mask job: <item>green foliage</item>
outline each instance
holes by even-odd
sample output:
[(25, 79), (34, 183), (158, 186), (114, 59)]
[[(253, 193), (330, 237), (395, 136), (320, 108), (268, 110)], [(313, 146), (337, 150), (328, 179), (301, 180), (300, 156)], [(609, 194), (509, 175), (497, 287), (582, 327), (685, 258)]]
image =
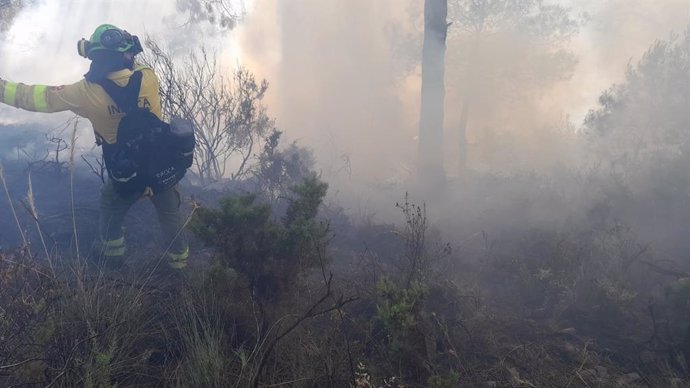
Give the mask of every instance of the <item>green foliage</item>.
[[(429, 374), (425, 364), (431, 361), (428, 357), (427, 339), (431, 334), (424, 329), (428, 326), (423, 309), (425, 301), (429, 294), (429, 287), (417, 281), (412, 282), (409, 287), (401, 287), (384, 278), (377, 283), (378, 298), (377, 303), (376, 320), (382, 324), (386, 340), (382, 344), (382, 349), (390, 366), (390, 373), (413, 380), (425, 380)], [(389, 386), (398, 386), (397, 382)]]
[(419, 311), (422, 303), (429, 293), (429, 290), (427, 286), (418, 282), (413, 282), (409, 288), (402, 288), (397, 286), (386, 278), (382, 278), (377, 285), (377, 290), (380, 297), (377, 306), (377, 317), (383, 324), (395, 344), (395, 348), (402, 346), (398, 342), (404, 340), (410, 330), (416, 328)]
[(460, 363), (458, 356), (461, 335), (457, 322), (465, 317), (458, 307), (464, 304), (460, 300), (460, 291), (446, 275), (442, 259), (451, 253), (450, 244), (439, 244), (435, 235), (429, 235), (430, 228), (427, 221), (425, 205), (416, 205), (406, 196), (404, 201), (396, 205), (404, 217), (404, 225), (396, 230), (400, 249), (390, 266), (382, 268), (382, 275), (376, 280), (374, 296), (371, 301), (375, 307), (372, 318), (370, 337), (381, 340), (375, 345), (376, 358), (370, 358), (365, 362), (372, 367), (363, 376), (370, 376), (372, 381), (380, 381), (382, 386), (400, 387), (405, 386), (458, 387)]
[(183, 387), (219, 387), (226, 386), (233, 379), (230, 373), (230, 360), (227, 354), (228, 350), (223, 331), (223, 325), (217, 321), (211, 321), (208, 316), (200, 316), (194, 305), (187, 303), (182, 309), (182, 314), (186, 316), (184, 320), (178, 323), (178, 330), (184, 351), (182, 359), (175, 373), (176, 386)]
[(251, 286), (259, 295), (270, 299), (278, 296), (278, 291), (284, 291), (292, 287), (301, 271), (318, 265), (323, 257), (323, 240), (327, 233), (327, 226), (319, 222), (315, 218), (327, 190), (327, 184), (312, 176), (299, 185), (292, 187), (292, 196), (284, 218), (280, 222), (272, 219), (270, 205), (258, 203), (256, 195), (250, 194), (222, 199), (218, 209), (199, 209), (190, 225), (192, 232), (208, 245), (216, 247), (216, 257), (223, 266), (232, 268), (249, 280)]
[(238, 284), (242, 284), (238, 280), (238, 273), (232, 268), (218, 264), (214, 265), (205, 272), (203, 283), (198, 286), (200, 292), (211, 292), (221, 296), (234, 294), (234, 289)]
[(305, 180), (303, 184), (293, 187), (293, 191), (296, 195), (287, 210), (285, 220), (287, 226), (295, 225), (301, 223), (312, 220), (316, 217), (319, 207), (326, 194), (328, 186), (326, 183), (320, 181), (315, 175)]
[(271, 200), (275, 201), (280, 197), (288, 194), (289, 188), (294, 186), (306, 179), (312, 174), (311, 170), (314, 164), (314, 160), (313, 156), (309, 150), (298, 146), (296, 143), (292, 143), (288, 146), (284, 148), (279, 148), (282, 132), (274, 129), (264, 140), (264, 148), (253, 171), (254, 176), (258, 183), (259, 190)]
[(84, 366), (85, 375), (84, 380), (85, 380), (84, 385), (87, 388), (116, 388), (117, 385), (111, 383), (112, 370), (111, 369), (112, 355), (107, 353), (99, 352), (95, 352), (89, 359)]
[(690, 28), (682, 36), (673, 36), (666, 41), (657, 41), (648, 50), (636, 65), (630, 65), (627, 71), (625, 81), (606, 90), (599, 98), (599, 107), (589, 112), (585, 122), (585, 127), (590, 137), (590, 144), (599, 157), (626, 171), (633, 172), (646, 164), (655, 165), (683, 155), (687, 158), (690, 139), (687, 129), (690, 125), (690, 119), (687, 113), (687, 108), (690, 104), (690, 73), (687, 69), (690, 64)]
[(458, 387), (460, 380), (460, 374), (454, 371), (452, 371), (446, 375), (435, 375), (429, 378), (428, 385), (429, 388), (453, 388)]

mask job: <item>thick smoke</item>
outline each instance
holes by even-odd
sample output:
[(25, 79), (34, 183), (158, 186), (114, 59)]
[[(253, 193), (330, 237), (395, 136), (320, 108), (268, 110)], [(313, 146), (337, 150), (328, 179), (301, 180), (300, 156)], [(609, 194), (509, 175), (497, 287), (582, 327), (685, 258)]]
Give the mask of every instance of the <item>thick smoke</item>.
[(257, 73), (271, 81), (269, 108), (278, 119), (278, 126), (292, 138), (315, 149), (325, 174), (346, 178), (355, 175), (361, 178), (380, 178), (404, 176), (415, 160), (416, 101), (408, 101), (401, 79), (406, 75), (400, 71), (390, 35), (390, 28), (407, 20), (406, 8), (398, 1), (358, 1), (336, 2), (310, 1), (290, 2), (258, 1), (255, 5), (255, 12), (247, 21), (243, 34), (242, 47), (250, 62), (258, 65)]
[[(116, 2), (45, 1), (22, 12), (4, 38), (0, 50), (0, 76), (21, 82), (59, 84), (79, 79), (89, 64), (75, 54), (75, 42), (101, 23), (110, 22), (143, 36), (147, 34), (176, 48), (210, 45), (221, 50), (229, 69), (242, 63), (259, 77), (269, 80), (268, 109), (288, 138), (314, 149), (320, 170), (333, 185), (333, 192), (361, 192), (362, 187), (374, 187), (401, 194), (415, 170), (419, 107), (422, 1), (412, 0), (285, 1), (261, 0), (247, 1), (249, 13), (239, 28), (224, 35), (210, 34), (208, 29), (190, 30), (174, 2), (161, 0), (141, 1), (127, 0)], [(595, 105), (598, 95), (612, 83), (621, 81), (628, 63), (640, 57), (651, 43), (685, 27), (686, 0), (652, 1), (557, 1), (572, 8), (574, 14), (586, 14), (587, 23), (564, 49), (570, 51), (577, 61), (570, 74), (536, 91), (523, 94), (498, 113), (494, 107), (495, 100), (485, 98), (476, 109), (469, 140), (471, 168), (491, 171), (544, 170), (556, 165), (573, 165), (579, 162), (576, 131), (587, 111)], [(447, 148), (449, 171), (454, 172), (458, 114), (461, 105), (463, 82), (455, 67), (465, 53), (449, 51), (446, 114)], [(24, 114), (7, 107), (0, 107), (1, 120), (19, 122), (43, 120), (54, 124), (60, 116)], [(451, 26), (448, 49), (457, 47)], [(82, 138), (91, 139), (87, 128), (83, 129)]]
[[(282, 129), (305, 144), (315, 148), (326, 172), (347, 171), (360, 178), (379, 181), (403, 181), (414, 167), (418, 113), (421, 1), (323, 1), (277, 2), (266, 0), (256, 2), (255, 11), (246, 22), (241, 43), (249, 62), (256, 65), (255, 70), (272, 82), (270, 108)], [(522, 160), (521, 168), (538, 168), (558, 162), (569, 154), (567, 147), (572, 147), (571, 134), (561, 139), (562, 134), (580, 125), (586, 113), (596, 102), (598, 95), (612, 83), (621, 80), (628, 62), (639, 57), (654, 40), (683, 29), (686, 2), (681, 0), (659, 1), (557, 2), (572, 7), (573, 16), (584, 15), (585, 23), (566, 49), (572, 52), (577, 63), (569, 76), (536, 93), (524, 95), (498, 116), (489, 98), (476, 109), (480, 115), (478, 129), (468, 135), (470, 143), (475, 146), (476, 167), (491, 166), (493, 160), (486, 156), (499, 140), (520, 147), (522, 155), (515, 155), (507, 162), (514, 166), (516, 156)], [(447, 126), (449, 154), (453, 153), (457, 139), (455, 130), (462, 92), (462, 82), (447, 83)], [(455, 58), (464, 56), (462, 52), (449, 53), (449, 75), (454, 73)], [(457, 47), (451, 26), (448, 45)], [(549, 149), (549, 156), (537, 151)], [(566, 158), (568, 162), (577, 160), (574, 156)], [(401, 66), (401, 62), (413, 65), (408, 67)], [(543, 160), (533, 160), (540, 154)]]

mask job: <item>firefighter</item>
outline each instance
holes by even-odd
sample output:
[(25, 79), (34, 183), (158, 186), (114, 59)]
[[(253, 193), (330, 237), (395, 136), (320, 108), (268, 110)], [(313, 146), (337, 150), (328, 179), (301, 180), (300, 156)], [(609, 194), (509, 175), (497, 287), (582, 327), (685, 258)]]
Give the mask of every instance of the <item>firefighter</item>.
[[(111, 145), (116, 143), (118, 126), (124, 114), (99, 83), (103, 79), (111, 80), (120, 87), (128, 85), (130, 76), (137, 70), (142, 73), (138, 102), (139, 108), (148, 109), (159, 118), (162, 118), (158, 78), (151, 68), (135, 65), (135, 56), (143, 51), (138, 38), (113, 25), (103, 24), (95, 29), (89, 40), (83, 39), (77, 43), (80, 55), (91, 60), (90, 68), (82, 80), (70, 85), (54, 86), (21, 84), (0, 79), (0, 102), (24, 110), (49, 113), (69, 110), (91, 122), (98, 144)], [(180, 194), (176, 187), (150, 195), (150, 190), (125, 196), (114, 188), (111, 176), (102, 189), (100, 199), (100, 234), (104, 259), (107, 266), (117, 268), (124, 264), (125, 244), (123, 221), (129, 208), (143, 196), (149, 196), (156, 210), (163, 233), (169, 267), (176, 269), (186, 267), (189, 249), (181, 231), (183, 224), (180, 214)]]

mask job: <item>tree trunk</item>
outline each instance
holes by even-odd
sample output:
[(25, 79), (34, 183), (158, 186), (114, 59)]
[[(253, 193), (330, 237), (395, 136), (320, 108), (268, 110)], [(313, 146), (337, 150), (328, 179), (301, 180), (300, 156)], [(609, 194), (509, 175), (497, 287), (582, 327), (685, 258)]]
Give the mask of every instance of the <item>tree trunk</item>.
[(445, 86), (444, 88), (446, 39), (448, 26), (447, 21), (447, 0), (425, 0), (425, 22), (422, 67), (422, 84), (421, 107), (419, 130), (419, 148), (418, 175), (420, 183), (434, 187), (445, 184), (446, 177), (444, 168), (443, 133)]

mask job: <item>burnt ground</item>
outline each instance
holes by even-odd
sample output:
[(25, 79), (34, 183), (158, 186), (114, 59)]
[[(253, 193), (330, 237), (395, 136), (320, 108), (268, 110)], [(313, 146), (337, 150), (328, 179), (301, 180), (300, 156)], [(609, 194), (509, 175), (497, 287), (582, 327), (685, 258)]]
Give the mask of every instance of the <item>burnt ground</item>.
[[(634, 250), (642, 244), (635, 244), (624, 229), (590, 230), (585, 232), (521, 231), (487, 238), (476, 246), (462, 245), (439, 263), (439, 283), (432, 287), (420, 316), (429, 321), (421, 337), (436, 333), (437, 342), (433, 347), (439, 363), (459, 374), (459, 386), (513, 387), (659, 387), (684, 386), (688, 385), (687, 304), (690, 286), (686, 286), (684, 272), (655, 260), (653, 249)], [(330, 243), (331, 268), (343, 289), (360, 296), (360, 301), (351, 305), (353, 337), (357, 337), (361, 319), (370, 320), (376, 309), (370, 299), (382, 274), (399, 270), (396, 259), (405, 256), (405, 244), (400, 241), (401, 227), (373, 222), (354, 225), (340, 209), (329, 207), (322, 216), (332, 221), (333, 237)], [(76, 225), (82, 256), (91, 252), (96, 240), (99, 179), (86, 172), (75, 174), (71, 189), (69, 172), (38, 169), (31, 172), (33, 199), (38, 212), (38, 223), (51, 255), (64, 258), (74, 253), (73, 221)], [(95, 271), (113, 281), (134, 284), (145, 283), (162, 304), (174, 297), (189, 279), (170, 277), (156, 267), (162, 251), (158, 244), (158, 229), (153, 208), (147, 201), (140, 201), (130, 212), (126, 222), (127, 236), (130, 249), (126, 268), (114, 273)], [(28, 172), (5, 166), (4, 174), (19, 220), (29, 240), (34, 260), (41, 262), (43, 249), (27, 196)], [(0, 244), (6, 259), (22, 242), (6, 199), (0, 200)], [(224, 194), (243, 191), (236, 187), (224, 192), (185, 187), (184, 214), (191, 214), (193, 200), (211, 207)], [(213, 257), (213, 250), (192, 239), (191, 273), (200, 273), (208, 269)], [(396, 371), (373, 365), (362, 365), (360, 373), (389, 386), (396, 386), (382, 376), (396, 376)], [(440, 243), (442, 232), (429, 237), (429, 246)], [(377, 353), (364, 345), (362, 354)], [(70, 206), (72, 194), (75, 202), (74, 218)]]

